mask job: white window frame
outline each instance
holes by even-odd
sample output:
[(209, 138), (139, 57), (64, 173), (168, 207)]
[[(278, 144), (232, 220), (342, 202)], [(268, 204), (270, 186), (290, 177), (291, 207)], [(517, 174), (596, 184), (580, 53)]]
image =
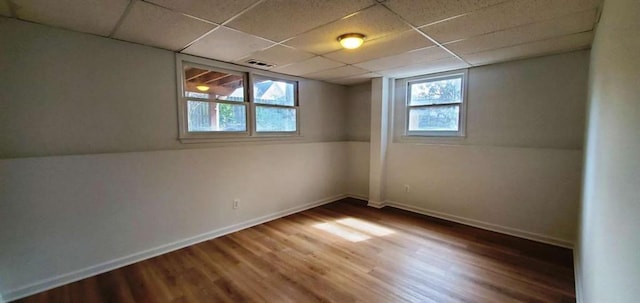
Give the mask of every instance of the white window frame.
[[(182, 54), (176, 54), (177, 97), (179, 130), (178, 139), (183, 143), (224, 142), (253, 141), (271, 141), (297, 139), (302, 138), (299, 98), (299, 86), (300, 78), (288, 76), (270, 72), (193, 56)], [(264, 105), (271, 107), (296, 108), (296, 131), (280, 132), (256, 132), (256, 107), (253, 94), (253, 81), (256, 77), (288, 82), (294, 84), (294, 106)], [(190, 66), (244, 76), (244, 82), (245, 100), (242, 102), (190, 97), (186, 97), (184, 71), (184, 66)], [(203, 101), (207, 102), (240, 105), (245, 105), (246, 131), (188, 131), (187, 100)]]
[[(456, 71), (425, 75), (402, 79), (398, 80), (399, 84), (398, 97), (402, 100), (404, 109), (403, 122), (403, 135), (406, 139), (425, 137), (465, 137), (466, 133), (467, 94), (468, 78), (468, 69)], [(411, 108), (419, 108), (434, 107), (452, 105), (459, 105), (460, 107), (458, 118), (458, 131), (409, 131), (409, 117)], [(461, 89), (461, 103), (429, 104), (431, 105), (410, 105), (410, 90), (412, 84), (441, 80), (456, 78), (462, 78)]]

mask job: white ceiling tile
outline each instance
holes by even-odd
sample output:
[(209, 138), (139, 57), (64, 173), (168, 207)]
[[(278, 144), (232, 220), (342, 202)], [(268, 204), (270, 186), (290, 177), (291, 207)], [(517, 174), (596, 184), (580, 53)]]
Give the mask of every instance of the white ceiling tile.
[(179, 50), (191, 42), (215, 27), (215, 25), (209, 24), (157, 6), (140, 1), (135, 1), (119, 27), (114, 34), (114, 38), (172, 50)]
[(190, 15), (217, 23), (222, 23), (258, 1), (259, 0), (235, 0), (231, 1), (227, 0), (182, 0), (178, 1), (174, 0), (147, 0), (147, 1)]
[(303, 34), (286, 42), (287, 45), (306, 51), (318, 54), (323, 54), (342, 49), (337, 37), (343, 34), (352, 32), (364, 34), (366, 36), (365, 40), (374, 40), (387, 35), (409, 30), (412, 29), (396, 15), (391, 12), (380, 5), (379, 4), (337, 21), (327, 24)]
[(15, 12), (18, 18), (48, 25), (60, 27), (77, 31), (90, 33), (104, 36), (108, 36), (114, 29), (119, 19), (125, 10), (129, 2), (128, 0), (86, 0), (82, 1), (72, 0), (21, 0), (12, 2), (15, 6)]
[(247, 66), (246, 61), (250, 59), (255, 59), (264, 62), (280, 66), (301, 61), (316, 56), (313, 54), (305, 52), (292, 48), (280, 45), (274, 45), (273, 47), (255, 52), (254, 52), (239, 60), (236, 62)]
[(376, 71), (392, 69), (398, 67), (421, 63), (445, 58), (451, 56), (451, 55), (443, 49), (437, 46), (416, 50), (401, 54), (392, 56), (384, 57), (360, 63), (354, 65), (370, 71)]
[(351, 66), (343, 66), (333, 69), (331, 69), (313, 73), (304, 75), (305, 77), (318, 80), (325, 80), (332, 79), (341, 78), (367, 73), (368, 71), (357, 67)]
[(344, 65), (344, 64), (334, 61), (328, 59), (320, 56), (317, 56), (310, 59), (300, 62), (276, 68), (271, 71), (273, 71), (286, 74), (299, 76), (308, 74), (320, 71), (339, 67)]
[(227, 24), (231, 27), (252, 34), (276, 41), (281, 41), (322, 25), (341, 18), (373, 4), (371, 0), (310, 0), (304, 1), (282, 0), (266, 0)]
[(392, 69), (376, 72), (382, 75), (395, 78), (402, 78), (436, 73), (470, 67), (468, 66), (470, 65), (459, 59), (452, 56), (451, 57), (439, 60), (407, 66), (399, 68)]
[(364, 73), (366, 74), (362, 74), (343, 78), (333, 79), (327, 80), (327, 82), (344, 85), (352, 85), (364, 83), (369, 81), (373, 78), (381, 77), (382, 76), (376, 73)]
[(392, 10), (400, 15), (412, 24), (416, 26), (420, 26), (445, 19), (451, 17), (494, 5), (503, 2), (511, 0), (458, 0), (454, 1), (450, 0), (387, 0), (384, 4)]
[(183, 51), (184, 53), (225, 61), (235, 61), (246, 56), (250, 53), (264, 49), (273, 45), (274, 43), (264, 39), (221, 26), (201, 39), (191, 45)]
[(353, 50), (345, 49), (326, 54), (325, 57), (344, 63), (351, 64), (363, 62), (382, 57), (395, 55), (422, 48), (433, 46), (432, 42), (414, 30), (411, 30), (398, 34), (389, 35), (379, 39), (365, 42), (361, 48)]
[(441, 43), (444, 43), (488, 33), (503, 30), (522, 25), (560, 17), (576, 12), (592, 9), (597, 6), (598, 0), (513, 0), (452, 19), (420, 28), (424, 32)]
[(458, 55), (463, 54), (475, 53), (488, 50), (502, 48), (519, 44), (552, 38), (580, 32), (592, 31), (597, 10), (593, 9), (572, 14), (561, 18), (557, 18), (540, 22), (512, 28), (504, 31), (500, 31), (474, 37), (449, 44), (444, 46)]
[(462, 55), (463, 59), (474, 65), (481, 65), (543, 55), (564, 52), (573, 50), (590, 48), (593, 38), (593, 32), (585, 32), (581, 33), (558, 37), (551, 39), (534, 42), (525, 44), (466, 55)]
[(7, 1), (3, 0), (0, 0), (0, 16), (11, 17), (11, 12)]

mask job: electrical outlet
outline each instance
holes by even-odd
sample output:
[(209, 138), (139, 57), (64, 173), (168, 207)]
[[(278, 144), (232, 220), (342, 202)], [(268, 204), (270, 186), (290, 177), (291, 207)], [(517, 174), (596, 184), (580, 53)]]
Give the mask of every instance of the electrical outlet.
[(233, 202), (233, 209), (238, 209), (240, 200), (238, 199), (234, 199)]
[(410, 186), (406, 184), (404, 186), (404, 191), (408, 193), (409, 191), (410, 193)]

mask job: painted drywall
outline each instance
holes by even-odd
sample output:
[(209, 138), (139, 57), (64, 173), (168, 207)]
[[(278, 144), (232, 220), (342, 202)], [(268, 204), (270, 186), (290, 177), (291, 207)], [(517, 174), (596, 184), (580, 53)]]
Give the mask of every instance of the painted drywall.
[(370, 139), (371, 137), (371, 82), (348, 87), (345, 101), (347, 104), (347, 120), (346, 127), (347, 137), (349, 141), (347, 152), (349, 164), (348, 175), (349, 183), (347, 187), (350, 195), (358, 197), (364, 200), (368, 200), (369, 192)]
[[(582, 149), (583, 143), (585, 119), (585, 106), (587, 94), (589, 51), (585, 50), (555, 55), (484, 66), (469, 69), (466, 138), (460, 139), (435, 138), (420, 141), (426, 143), (437, 143), (540, 148)], [(402, 123), (403, 105), (404, 100), (395, 100), (395, 121), (394, 125), (395, 143), (400, 140), (404, 130)]]
[[(2, 70), (0, 80), (0, 158), (103, 153), (211, 147), (217, 144), (182, 144), (178, 142), (175, 58), (173, 52), (0, 17), (0, 64)], [(297, 142), (342, 141), (346, 139), (344, 102), (346, 90), (343, 86), (303, 79), (299, 86), (302, 137), (293, 141)]]
[[(111, 261), (256, 218), (310, 203), (341, 195), (346, 192), (346, 142), (244, 146), (200, 149), (14, 159), (0, 160), (0, 245), (0, 292), (9, 300), (29, 285)], [(231, 204), (234, 198), (240, 199), (240, 207), (234, 211)]]
[(393, 81), (385, 77), (377, 78), (371, 80), (371, 137), (370, 145), (369, 184), (368, 205), (375, 207), (381, 207), (384, 201), (385, 191), (386, 164), (388, 145), (390, 137), (389, 128), (390, 130), (390, 123), (389, 119), (391, 110), (389, 99), (392, 94), (390, 88), (392, 87)]
[[(177, 140), (174, 57), (171, 52), (9, 19), (0, 19), (0, 42), (1, 53), (0, 102), (0, 168), (0, 294), (24, 294), (80, 274), (100, 264), (117, 265), (120, 260), (133, 260), (143, 252), (159, 252), (175, 243), (226, 228), (349, 193), (365, 197), (369, 191), (370, 116), (371, 84), (350, 88), (313, 81), (301, 81), (300, 92), (303, 137), (296, 144), (204, 145), (181, 145)], [(386, 197), (390, 200), (411, 204), (414, 208), (431, 210), (499, 225), (560, 241), (571, 239), (580, 176), (581, 140), (581, 89), (586, 87), (587, 51), (471, 69), (469, 81), (479, 83), (470, 90), (468, 139), (448, 145), (390, 144), (387, 159)], [(241, 198), (240, 210), (230, 209), (233, 198)], [(511, 115), (494, 117), (494, 111), (504, 111)], [(496, 89), (493, 83), (500, 83), (513, 88)], [(404, 183), (412, 186), (409, 194), (402, 191)], [(349, 139), (357, 142), (323, 142)]]
[[(346, 87), (310, 80), (301, 80), (299, 90), (303, 138), (271, 144), (262, 142), (249, 144), (180, 144), (177, 139), (177, 110), (174, 54), (167, 51), (5, 18), (0, 18), (0, 143), (0, 232), (0, 294), (8, 300), (173, 249), (251, 223), (340, 197), (348, 192), (347, 142), (332, 142), (346, 139)], [(233, 198), (240, 198), (240, 209), (232, 209)]]
[(633, 0), (606, 0), (596, 32), (591, 59), (589, 119), (585, 161), (585, 172), (581, 218), (581, 233), (578, 257), (577, 277), (579, 302), (588, 303), (610, 302), (625, 303), (637, 302), (640, 297), (640, 261), (639, 257), (640, 243), (640, 137), (638, 131), (640, 127), (640, 69), (640, 35), (640, 2)]
[[(574, 241), (580, 188), (582, 151), (576, 150), (567, 150), (497, 147), (486, 146), (393, 144), (389, 147), (387, 178), (387, 200), (422, 209), (426, 211), (460, 218), (465, 223), (481, 223), (477, 225), (537, 240), (568, 246)], [(409, 192), (405, 192), (404, 184), (410, 186)]]
[(359, 85), (348, 87), (346, 95), (347, 109), (347, 120), (346, 124), (347, 138), (350, 141), (370, 141), (371, 117), (371, 82), (367, 82)]
[[(467, 136), (463, 138), (421, 140), (420, 144), (404, 142), (399, 134), (402, 126), (396, 124), (402, 112), (395, 99), (395, 141), (389, 145), (387, 160), (386, 199), (415, 209), (506, 232), (542, 241), (568, 246), (575, 242), (580, 190), (582, 151), (588, 70), (589, 51), (575, 52), (474, 68), (469, 70), (467, 122)], [(409, 192), (405, 192), (405, 184), (410, 186)]]
[(348, 165), (347, 170), (347, 194), (364, 200), (368, 200), (369, 190), (369, 180), (370, 144), (369, 142), (355, 141), (349, 141), (346, 149)]

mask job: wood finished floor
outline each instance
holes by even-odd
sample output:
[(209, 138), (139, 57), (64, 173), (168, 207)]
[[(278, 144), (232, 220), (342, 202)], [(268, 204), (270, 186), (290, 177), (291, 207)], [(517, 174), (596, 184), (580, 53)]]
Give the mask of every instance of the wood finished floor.
[(574, 283), (571, 254), (569, 250), (520, 239), (394, 209), (374, 209), (357, 200), (345, 199), (179, 250), (22, 299), (17, 302), (319, 302), (575, 302)]

